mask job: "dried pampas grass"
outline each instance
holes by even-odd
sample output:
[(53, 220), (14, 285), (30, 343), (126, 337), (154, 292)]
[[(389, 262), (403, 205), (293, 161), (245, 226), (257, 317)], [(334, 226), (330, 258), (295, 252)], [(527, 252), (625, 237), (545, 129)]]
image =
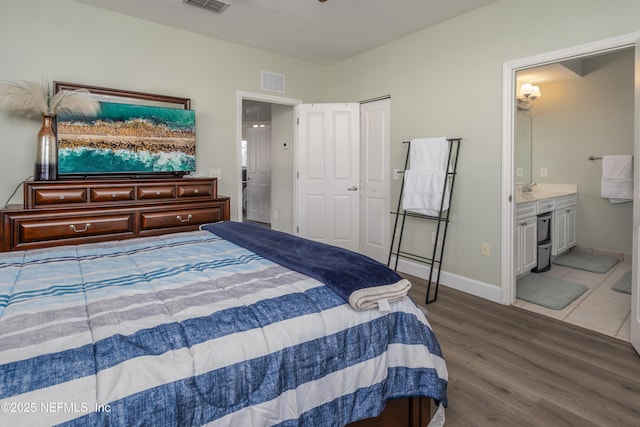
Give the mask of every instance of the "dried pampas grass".
[(53, 96), (48, 82), (41, 84), (36, 82), (22, 81), (20, 82), (0, 82), (0, 97), (5, 108), (31, 118), (37, 118), (43, 115), (56, 115), (60, 113), (90, 116), (95, 115), (101, 110), (98, 101), (89, 96), (89, 91), (82, 89), (70, 91), (60, 91)]

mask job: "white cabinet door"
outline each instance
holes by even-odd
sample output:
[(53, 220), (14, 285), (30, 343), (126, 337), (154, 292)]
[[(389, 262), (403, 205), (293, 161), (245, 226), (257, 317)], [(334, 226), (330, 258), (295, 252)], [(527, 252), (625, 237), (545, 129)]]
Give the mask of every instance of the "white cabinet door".
[(553, 227), (552, 242), (552, 255), (556, 256), (576, 245), (577, 241), (576, 206), (572, 206), (568, 207), (564, 207), (555, 211), (554, 210), (552, 229)]
[(527, 272), (536, 266), (537, 262), (537, 217), (531, 217), (522, 219), (516, 220), (515, 233), (514, 232), (515, 242), (515, 272), (516, 276)]
[(576, 207), (571, 207), (566, 209), (566, 214), (567, 218), (566, 225), (566, 235), (567, 249), (573, 247), (577, 245), (577, 227), (576, 220), (577, 216)]
[(528, 218), (522, 221), (525, 225), (522, 225), (523, 230), (522, 249), (522, 266), (523, 272), (527, 272), (536, 266), (537, 262), (537, 220), (536, 216), (531, 218)]
[(514, 265), (515, 275), (518, 276), (523, 273), (522, 264), (522, 247), (523, 233), (523, 229), (520, 223), (523, 221), (517, 219), (514, 231), (514, 245), (515, 249), (514, 260)]
[(563, 252), (567, 249), (567, 215), (566, 208), (554, 211), (553, 220), (552, 255), (557, 255)]

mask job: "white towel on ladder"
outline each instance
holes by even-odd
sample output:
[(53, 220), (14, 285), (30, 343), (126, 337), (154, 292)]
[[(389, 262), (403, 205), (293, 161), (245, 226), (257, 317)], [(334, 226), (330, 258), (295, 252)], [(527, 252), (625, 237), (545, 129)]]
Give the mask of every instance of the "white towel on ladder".
[(602, 161), (601, 197), (609, 199), (609, 203), (622, 203), (632, 201), (633, 197), (633, 157), (630, 155), (604, 155)]
[(449, 189), (447, 184), (447, 170), (449, 155), (449, 144), (445, 136), (436, 138), (425, 138), (415, 139), (411, 141), (409, 157), (410, 167), (404, 174), (403, 203), (403, 210), (431, 216), (439, 216), (441, 204), (443, 212), (449, 208)]
[[(443, 190), (447, 176), (446, 172), (442, 171), (424, 170), (407, 170), (405, 173), (404, 182), (403, 209), (409, 211), (425, 215), (434, 216), (438, 216), (440, 211), (440, 205), (442, 201)], [(449, 205), (449, 192), (447, 187), (444, 193), (443, 211), (447, 210)]]
[(420, 138), (411, 140), (409, 157), (410, 161), (409, 170), (438, 170), (445, 171), (447, 167), (447, 163), (449, 154), (449, 143), (445, 137), (438, 137), (434, 138)]

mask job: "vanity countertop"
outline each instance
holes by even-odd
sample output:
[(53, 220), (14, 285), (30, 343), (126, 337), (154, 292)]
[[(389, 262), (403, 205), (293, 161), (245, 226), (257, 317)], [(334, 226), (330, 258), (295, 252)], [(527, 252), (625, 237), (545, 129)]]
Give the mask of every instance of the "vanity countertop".
[(560, 197), (573, 194), (577, 194), (577, 184), (538, 184), (533, 187), (533, 191), (524, 194), (521, 190), (521, 186), (519, 184), (516, 194), (516, 204), (524, 203), (553, 198)]

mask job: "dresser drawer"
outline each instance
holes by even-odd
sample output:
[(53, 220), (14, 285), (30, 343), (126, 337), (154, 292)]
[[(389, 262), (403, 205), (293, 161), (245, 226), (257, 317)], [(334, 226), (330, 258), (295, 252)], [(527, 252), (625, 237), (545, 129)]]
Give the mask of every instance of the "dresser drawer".
[(90, 202), (115, 202), (120, 201), (135, 200), (135, 192), (134, 187), (114, 187), (112, 188), (92, 188), (90, 191)]
[(175, 186), (171, 185), (163, 185), (161, 186), (138, 186), (137, 191), (137, 199), (142, 200), (162, 199), (175, 198)]
[(195, 226), (206, 223), (220, 221), (224, 219), (224, 209), (222, 205), (199, 208), (163, 210), (161, 211), (143, 211), (140, 215), (140, 227), (141, 231), (176, 227)]
[(65, 204), (70, 203), (87, 203), (87, 190), (84, 188), (71, 188), (69, 189), (39, 189), (35, 191), (35, 202), (36, 206)]
[(102, 215), (96, 215), (84, 217), (66, 218), (48, 217), (28, 219), (16, 219), (14, 223), (16, 243), (29, 243), (61, 239), (78, 238), (118, 233), (134, 233), (134, 213), (129, 213)]
[(178, 185), (178, 189), (177, 191), (178, 197), (182, 198), (191, 197), (197, 197), (212, 196), (212, 185)]

